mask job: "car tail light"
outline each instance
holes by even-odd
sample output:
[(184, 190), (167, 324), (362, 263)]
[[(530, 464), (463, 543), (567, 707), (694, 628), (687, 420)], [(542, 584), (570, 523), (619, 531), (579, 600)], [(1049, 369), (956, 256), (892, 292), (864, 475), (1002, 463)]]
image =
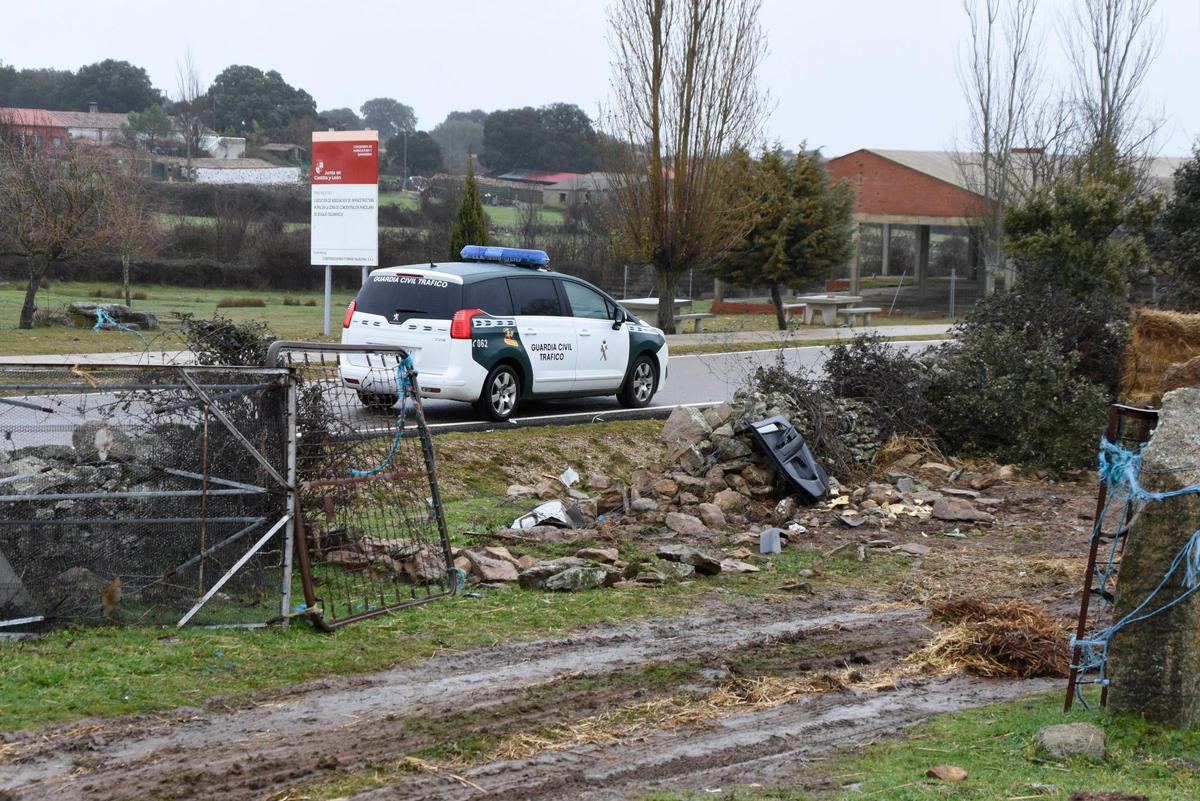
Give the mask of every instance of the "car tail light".
[(348, 328), (351, 323), (353, 315), (356, 309), (356, 299), (352, 299), (349, 304), (343, 318), (342, 323), (342, 328)]
[(465, 309), (457, 311), (453, 316), (450, 330), (451, 338), (456, 339), (467, 339), (471, 338), (471, 322), (472, 318), (478, 315), (484, 314), (483, 310), (477, 309)]

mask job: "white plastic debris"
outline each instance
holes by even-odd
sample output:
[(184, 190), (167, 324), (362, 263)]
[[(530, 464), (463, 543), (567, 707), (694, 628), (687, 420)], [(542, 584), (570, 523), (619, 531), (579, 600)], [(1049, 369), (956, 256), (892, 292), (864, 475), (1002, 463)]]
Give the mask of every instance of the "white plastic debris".
[(560, 474), (559, 479), (565, 487), (571, 487), (581, 479), (579, 475), (572, 467), (568, 467)]

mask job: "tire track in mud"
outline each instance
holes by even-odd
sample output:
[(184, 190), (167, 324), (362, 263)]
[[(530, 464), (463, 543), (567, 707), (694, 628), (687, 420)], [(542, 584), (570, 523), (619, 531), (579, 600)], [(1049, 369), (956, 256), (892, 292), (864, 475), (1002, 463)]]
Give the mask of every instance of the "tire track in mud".
[(755, 649), (769, 653), (772, 643), (799, 641), (825, 633), (832, 643), (827, 656), (836, 661), (872, 642), (877, 650), (908, 648), (925, 637), (923, 609), (862, 613), (846, 608), (816, 612), (812, 603), (746, 601), (689, 617), (656, 619), (589, 630), (573, 636), (451, 654), (368, 676), (325, 680), (291, 688), (237, 709), (182, 709), (163, 714), (86, 721), (35, 732), (0, 735), (0, 742), (12, 743), (0, 764), (0, 788), (19, 798), (101, 799), (125, 796), (150, 797), (254, 799), (341, 768), (352, 769), (366, 761), (397, 758), (437, 743), (451, 731), (411, 725), (415, 719), (491, 720), (494, 732), (586, 715), (626, 703), (639, 688), (589, 690), (542, 708), (516, 706), (520, 714), (507, 718), (500, 707), (518, 702), (533, 689), (571, 677), (603, 677), (638, 666), (687, 662), (722, 668), (728, 656), (735, 671)]
[(1002, 701), (1059, 687), (1057, 680), (1002, 681), (950, 676), (906, 683), (891, 691), (837, 692), (811, 696), (764, 711), (725, 718), (703, 728), (660, 730), (630, 742), (549, 752), (524, 760), (501, 761), (458, 772), (474, 788), (446, 775), (424, 776), (353, 796), (354, 801), (447, 801), (491, 799), (610, 801), (632, 798), (659, 790), (707, 790), (754, 782), (768, 784), (788, 782), (810, 787), (828, 784), (820, 774), (803, 774), (812, 759), (839, 746), (886, 737), (933, 715)]

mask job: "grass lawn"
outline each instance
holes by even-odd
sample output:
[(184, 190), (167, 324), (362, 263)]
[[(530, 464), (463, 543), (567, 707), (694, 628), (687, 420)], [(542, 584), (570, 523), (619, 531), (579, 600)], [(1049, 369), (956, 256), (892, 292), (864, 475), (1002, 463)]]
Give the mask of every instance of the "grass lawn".
[[(1054, 693), (938, 717), (910, 731), (904, 739), (872, 745), (858, 753), (843, 756), (822, 767), (820, 772), (833, 777), (842, 789), (825, 798), (840, 801), (855, 799), (886, 799), (890, 801), (923, 801), (952, 798), (958, 801), (994, 801), (998, 799), (1038, 799), (1066, 801), (1074, 791), (1119, 792), (1146, 796), (1157, 801), (1192, 801), (1200, 797), (1200, 729), (1187, 732), (1150, 725), (1133, 716), (1113, 716), (1076, 707), (1070, 715), (1061, 714), (1062, 694)], [(1104, 727), (1107, 735), (1107, 758), (1101, 762), (1078, 759), (1061, 762), (1041, 759), (1033, 738), (1040, 726), (1084, 720)], [(720, 797), (731, 801), (805, 801), (813, 796), (785, 786), (766, 789), (732, 790)], [(943, 764), (959, 765), (969, 773), (964, 781), (952, 784), (925, 776), (928, 768)], [(643, 801), (679, 801), (713, 797), (707, 794), (667, 794), (652, 795)]]
[[(680, 356), (735, 352), (755, 350), (773, 350), (782, 347), (779, 341), (723, 342), (673, 345), (670, 350), (670, 356)], [(789, 341), (785, 347), (822, 347), (849, 341), (845, 339), (824, 338), (820, 339)], [(882, 337), (883, 341), (897, 342), (942, 340), (946, 338), (946, 334), (923, 334), (903, 337)]]
[[(719, 314), (715, 317), (704, 321), (704, 332), (769, 331), (778, 331), (778, 326), (774, 314)], [(895, 325), (948, 324), (953, 322), (950, 318), (940, 317), (936, 318), (900, 316), (890, 317), (877, 315), (873, 317), (875, 325)], [(712, 300), (694, 300), (691, 309), (696, 312), (710, 312), (712, 304)], [(791, 321), (791, 328), (801, 330), (813, 327), (804, 325), (798, 316)], [(785, 298), (785, 303), (794, 301), (790, 298)], [(691, 326), (687, 324), (688, 331)]]
[[(134, 301), (134, 309), (156, 312), (160, 318), (170, 318), (182, 311), (206, 318), (213, 316), (220, 298), (260, 298), (267, 304), (260, 308), (221, 308), (221, 314), (234, 320), (262, 320), (268, 323), (281, 339), (321, 339), (323, 293), (319, 291), (295, 291), (228, 289), (200, 289), (137, 284), (132, 289), (146, 293), (147, 299)], [(93, 332), (89, 329), (75, 329), (58, 326), (21, 330), (16, 329), (24, 296), (24, 282), (8, 281), (0, 284), (0, 355), (51, 354), (142, 350), (142, 344), (133, 334), (116, 331)], [(118, 286), (96, 283), (52, 282), (48, 288), (38, 292), (37, 302), (40, 308), (63, 306), (72, 301), (96, 301), (95, 292), (100, 287), (107, 293), (114, 293)], [(340, 319), (354, 292), (334, 290), (331, 312), (334, 340), (340, 338)], [(153, 341), (159, 332), (146, 332), (153, 349), (162, 345)], [(297, 300), (301, 305), (284, 305), (284, 298)], [(105, 302), (119, 302), (107, 295)], [(312, 306), (302, 305), (311, 300)], [(172, 350), (178, 345), (167, 345)]]

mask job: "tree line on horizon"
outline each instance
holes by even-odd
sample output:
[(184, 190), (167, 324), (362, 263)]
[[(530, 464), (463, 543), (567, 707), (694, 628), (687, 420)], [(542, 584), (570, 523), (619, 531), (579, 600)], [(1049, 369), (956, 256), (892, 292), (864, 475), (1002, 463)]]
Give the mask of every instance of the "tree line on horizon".
[[(94, 102), (102, 112), (146, 114), (145, 123), (160, 131), (163, 117), (188, 117), (222, 134), (246, 137), (252, 146), (270, 141), (288, 141), (303, 145), (315, 129), (377, 129), (388, 157), (384, 168), (413, 175), (428, 175), (439, 172), (466, 173), (470, 153), (492, 175), (520, 169), (587, 173), (599, 169), (598, 138), (591, 118), (575, 104), (564, 103), (489, 111), (475, 109), (450, 112), (443, 121), (420, 131), (413, 107), (388, 96), (368, 99), (356, 110), (346, 107), (319, 110), (310, 93), (287, 82), (279, 72), (246, 65), (231, 65), (222, 70), (205, 89), (200, 82), (190, 59), (180, 69), (180, 86), (175, 98), (155, 87), (145, 69), (127, 61), (108, 59), (71, 70), (48, 68), (18, 68), (0, 62), (0, 106), (86, 112)], [(184, 89), (185, 83), (196, 88), (190, 92)]]

